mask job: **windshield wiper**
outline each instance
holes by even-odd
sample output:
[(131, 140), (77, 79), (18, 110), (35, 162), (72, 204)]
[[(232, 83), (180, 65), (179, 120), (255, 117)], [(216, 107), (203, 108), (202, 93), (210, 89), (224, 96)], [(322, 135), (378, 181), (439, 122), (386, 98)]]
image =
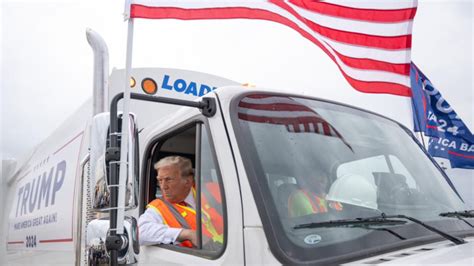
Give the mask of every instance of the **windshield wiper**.
[(398, 214), (400, 215), (387, 215), (383, 213), (379, 216), (370, 217), (364, 218), (360, 218), (340, 220), (335, 220), (324, 222), (317, 222), (305, 224), (298, 225), (293, 228), (296, 229), (308, 228), (331, 227), (366, 227), (371, 225), (375, 225), (379, 226), (384, 225), (397, 225), (406, 223), (406, 221), (396, 220), (392, 218), (406, 219), (423, 226), (427, 229), (440, 235), (457, 245), (465, 243), (464, 239), (453, 236), (449, 234), (424, 223), (419, 220), (409, 216)]
[(360, 218), (341, 220), (334, 220), (325, 222), (311, 223), (298, 225), (293, 228), (296, 229), (309, 228), (332, 227), (360, 228), (381, 231), (385, 231), (397, 237), (402, 240), (405, 240), (406, 238), (391, 230), (387, 228), (379, 228), (379, 226), (387, 226), (405, 224), (407, 221), (399, 220), (391, 220), (381, 217), (376, 217)]
[(463, 221), (467, 224), (472, 227), (474, 227), (473, 225), (463, 218), (474, 218), (474, 210), (465, 210), (463, 211), (445, 212), (439, 214), (439, 216), (446, 217), (453, 217)]
[(361, 218), (348, 219), (336, 220), (332, 220), (324, 222), (316, 222), (298, 225), (294, 226), (294, 229), (312, 228), (331, 227), (361, 227), (383, 225), (394, 225), (405, 224), (407, 221), (400, 220), (396, 220), (386, 219), (386, 217), (378, 216), (373, 217)]
[(470, 218), (474, 218), (474, 210), (463, 210), (465, 211), (462, 211), (446, 212), (438, 214), (441, 216), (448, 217), (461, 217)]

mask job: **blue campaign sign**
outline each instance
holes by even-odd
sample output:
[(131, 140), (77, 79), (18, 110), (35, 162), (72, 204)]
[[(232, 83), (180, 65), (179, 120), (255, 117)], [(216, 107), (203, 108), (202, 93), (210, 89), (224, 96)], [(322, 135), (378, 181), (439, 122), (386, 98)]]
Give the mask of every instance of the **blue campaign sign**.
[(462, 139), (458, 138), (436, 137), (431, 137), (429, 142), (428, 151), (432, 156), (436, 157), (440, 157), (449, 159), (451, 164), (452, 168), (459, 168), (474, 169), (474, 144), (467, 142)]
[(428, 151), (432, 156), (446, 158), (450, 160), (452, 168), (463, 168), (474, 169), (474, 137), (462, 120), (425, 75), (412, 63), (411, 68), (411, 73), (412, 99), (415, 131), (422, 132), (427, 136), (431, 137), (429, 142)]

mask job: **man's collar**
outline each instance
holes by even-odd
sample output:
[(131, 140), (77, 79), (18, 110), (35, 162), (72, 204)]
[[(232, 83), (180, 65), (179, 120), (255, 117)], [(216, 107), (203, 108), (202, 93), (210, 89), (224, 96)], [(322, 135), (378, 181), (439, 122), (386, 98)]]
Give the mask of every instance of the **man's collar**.
[(195, 209), (196, 206), (195, 201), (193, 190), (191, 189), (187, 196), (184, 200), (192, 209)]

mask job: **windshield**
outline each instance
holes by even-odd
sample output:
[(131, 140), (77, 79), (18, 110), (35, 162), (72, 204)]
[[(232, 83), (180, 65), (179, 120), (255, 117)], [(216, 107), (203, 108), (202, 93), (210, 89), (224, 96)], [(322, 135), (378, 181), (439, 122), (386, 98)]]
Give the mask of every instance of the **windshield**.
[(466, 224), (453, 219), (441, 218), (438, 213), (464, 209), (464, 204), (450, 183), (404, 128), (395, 122), (367, 112), (333, 103), (293, 97), (263, 94), (254, 94), (243, 98), (234, 105), (236, 109), (234, 121), (247, 172), (267, 236), (273, 236), (284, 256), (298, 261), (315, 260), (375, 249), (384, 244), (395, 244), (406, 240), (434, 234), (412, 223), (388, 225), (384, 224), (359, 227), (338, 226), (298, 228), (299, 225), (336, 220), (370, 217), (382, 214), (401, 214), (413, 217), (447, 231), (467, 230)]

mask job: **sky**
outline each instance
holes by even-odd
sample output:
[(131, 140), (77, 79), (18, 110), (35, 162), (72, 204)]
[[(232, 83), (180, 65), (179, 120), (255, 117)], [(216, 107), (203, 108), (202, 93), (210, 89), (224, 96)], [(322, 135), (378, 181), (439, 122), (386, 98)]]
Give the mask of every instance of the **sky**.
[[(4, 0), (1, 4), (1, 47), (0, 134), (2, 159), (11, 158), (20, 158), (46, 137), (91, 96), (93, 56), (85, 37), (86, 28), (91, 28), (103, 36), (109, 47), (110, 67), (123, 68), (125, 64), (126, 24), (122, 19), (123, 1), (109, 0), (60, 0), (46, 1)], [(170, 20), (148, 21), (136, 21), (133, 67), (147, 66), (189, 69), (210, 73), (243, 82), (249, 82), (260, 86), (286, 88), (311, 93), (311, 88), (319, 85), (348, 88), (348, 98), (354, 93), (331, 60), (317, 47), (292, 30), (272, 22), (243, 20), (225, 21), (184, 21)], [(430, 79), (472, 131), (474, 110), (473, 103), (474, 86), (473, 81), (473, 0), (420, 0), (413, 27), (412, 59)], [(453, 174), (462, 179), (474, 179), (473, 171), (453, 170)]]

